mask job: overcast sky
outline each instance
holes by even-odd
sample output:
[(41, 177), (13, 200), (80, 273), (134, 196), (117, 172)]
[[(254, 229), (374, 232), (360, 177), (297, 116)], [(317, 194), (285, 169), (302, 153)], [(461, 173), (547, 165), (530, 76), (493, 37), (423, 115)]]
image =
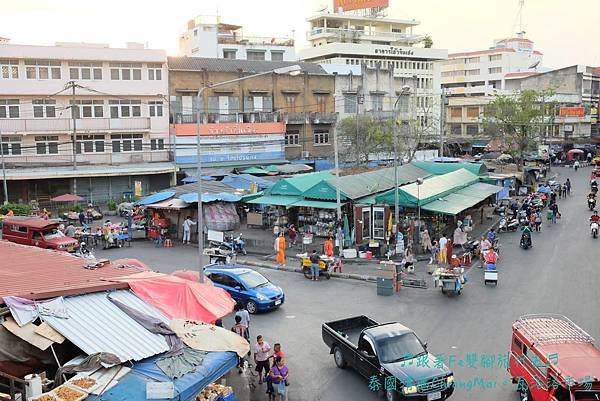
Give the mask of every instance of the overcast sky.
[[(94, 0), (0, 0), (0, 36), (10, 38), (14, 44), (52, 44), (56, 41), (70, 41), (108, 43), (115, 47), (123, 47), (125, 42), (145, 42), (152, 48), (164, 48), (171, 56), (178, 53), (178, 35), (182, 32), (187, 20), (199, 14), (220, 14), (224, 22), (243, 25), (245, 34), (256, 36), (294, 36), (301, 47), (305, 45), (306, 18), (320, 8), (331, 5), (332, 0)], [(390, 0), (389, 18), (416, 19), (422, 23), (414, 33), (430, 33), (434, 42), (434, 47), (447, 49), (451, 52), (485, 49), (492, 45), (493, 40), (511, 35), (518, 31), (517, 17), (519, 0)], [(544, 67), (555, 68), (576, 64), (600, 66), (599, 34), (597, 25), (600, 6), (600, 0), (525, 0), (523, 23), (528, 38), (535, 42), (536, 49), (544, 53)]]

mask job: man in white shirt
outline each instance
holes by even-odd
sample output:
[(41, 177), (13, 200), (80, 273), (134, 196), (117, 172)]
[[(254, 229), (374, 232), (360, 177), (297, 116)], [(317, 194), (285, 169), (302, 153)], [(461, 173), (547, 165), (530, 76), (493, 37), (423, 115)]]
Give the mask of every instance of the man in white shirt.
[(440, 264), (445, 264), (448, 262), (447, 259), (447, 252), (446, 247), (448, 239), (442, 234), (439, 241), (440, 253)]
[(192, 221), (190, 216), (187, 216), (183, 224), (183, 244), (190, 243), (191, 229), (191, 227), (197, 224), (196, 222)]
[(247, 335), (246, 339), (248, 340), (249, 338), (249, 331), (250, 316), (248, 311), (244, 308), (243, 304), (239, 303), (234, 307), (236, 311), (235, 316), (239, 316), (241, 319), (241, 324), (246, 326), (248, 330), (246, 331)]
[[(258, 372), (259, 378), (259, 384), (263, 384), (263, 379), (265, 375), (269, 373), (270, 369), (269, 362), (269, 353), (271, 349), (270, 345), (263, 339), (262, 335), (257, 335), (257, 342), (254, 347), (254, 359), (256, 366), (255, 370)], [(262, 372), (264, 369), (264, 375)]]

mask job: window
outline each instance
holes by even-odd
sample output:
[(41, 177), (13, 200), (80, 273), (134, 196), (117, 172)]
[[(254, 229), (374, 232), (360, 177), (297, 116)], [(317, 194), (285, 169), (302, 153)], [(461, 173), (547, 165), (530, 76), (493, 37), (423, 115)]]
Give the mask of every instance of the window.
[(141, 71), (142, 65), (139, 63), (110, 63), (111, 75), (111, 80), (141, 80)]
[(373, 208), (373, 239), (383, 239), (385, 232), (385, 212), (383, 208)]
[(314, 133), (314, 144), (316, 145), (329, 144), (329, 131), (327, 130), (315, 130)]
[(21, 136), (4, 136), (0, 138), (2, 143), (1, 150), (3, 155), (21, 155)]
[(98, 134), (94, 135), (77, 135), (76, 140), (76, 150), (78, 154), (85, 153), (103, 153), (105, 150), (105, 142), (104, 144), (105, 136), (102, 134)]
[(150, 101), (149, 104), (149, 116), (152, 117), (162, 117), (163, 115), (163, 106), (162, 101)]
[(0, 118), (19, 118), (19, 99), (0, 99)]
[(36, 148), (36, 154), (58, 154), (58, 136), (35, 136)]
[(372, 106), (374, 111), (382, 111), (383, 109), (383, 95), (372, 95)]
[(46, 99), (42, 99), (40, 100), (33, 100), (33, 110), (35, 118), (42, 118), (46, 117), (47, 118), (56, 116), (55, 111), (56, 100)]
[(114, 153), (136, 151), (142, 151), (143, 134), (111, 134), (112, 146), (112, 152)]
[(151, 139), (151, 150), (163, 150), (164, 148), (164, 139)]
[(288, 146), (300, 145), (300, 135), (299, 131), (287, 131), (285, 135), (285, 145)]
[(452, 135), (457, 136), (461, 136), (462, 134), (462, 128), (460, 124), (452, 124), (450, 128), (451, 132)]
[(368, 342), (366, 337), (361, 337), (358, 344), (358, 349), (362, 351), (366, 352), (366, 354), (371, 356), (375, 356), (375, 352), (371, 344)]
[(0, 79), (18, 79), (19, 76), (18, 71), (18, 60), (0, 59)]
[(478, 125), (467, 125), (466, 128), (467, 135), (476, 135), (480, 132), (479, 131)]
[(226, 59), (230, 59), (235, 60), (236, 58), (236, 50), (225, 50), (224, 48), (223, 53), (223, 58)]
[(27, 79), (61, 79), (61, 65), (60, 61), (40, 60), (26, 60), (25, 64), (26, 66), (26, 75)]
[(344, 113), (356, 113), (357, 111), (357, 95), (355, 94), (345, 94), (344, 97)]
[(158, 63), (154, 64), (148, 64), (148, 79), (151, 80), (162, 80), (162, 64)]
[(460, 107), (451, 107), (450, 110), (450, 114), (451, 118), (462, 118), (462, 108)]
[(286, 94), (285, 97), (286, 107), (286, 111), (290, 113), (295, 113), (296, 111), (296, 95), (294, 94)]
[(502, 59), (502, 54), (494, 54), (489, 56), (489, 62), (498, 61)]
[(465, 59), (465, 63), (479, 63), (480, 61), (480, 57), (470, 57)]
[(489, 68), (489, 74), (495, 74), (502, 73), (502, 67), (492, 67), (494, 68)]
[(265, 51), (255, 51), (247, 50), (247, 60), (262, 61), (266, 60), (265, 59)]
[[(77, 107), (73, 109), (75, 114), (75, 118), (103, 118), (103, 109), (104, 101), (100, 100), (76, 100), (75, 103)], [(73, 104), (72, 100), (70, 104)]]
[(317, 96), (316, 94), (317, 112), (321, 113), (325, 113), (326, 111), (326, 105), (327, 95), (323, 94), (318, 94)]
[(198, 34), (198, 30), (196, 29), (194, 29), (193, 33), (196, 38)]
[(371, 212), (369, 208), (363, 208), (362, 211), (362, 235), (363, 239), (370, 239), (371, 237)]
[(69, 62), (69, 71), (70, 79), (92, 80), (102, 80), (102, 63), (78, 62)]
[(110, 110), (110, 118), (141, 117), (141, 100), (109, 100)]
[(479, 75), (480, 75), (480, 69), (470, 69), (472, 70), (467, 70), (465, 71), (466, 75), (470, 76)]
[(284, 52), (282, 51), (271, 51), (271, 61), (283, 61)]
[(467, 117), (470, 118), (478, 118), (479, 116), (479, 107), (467, 107)]

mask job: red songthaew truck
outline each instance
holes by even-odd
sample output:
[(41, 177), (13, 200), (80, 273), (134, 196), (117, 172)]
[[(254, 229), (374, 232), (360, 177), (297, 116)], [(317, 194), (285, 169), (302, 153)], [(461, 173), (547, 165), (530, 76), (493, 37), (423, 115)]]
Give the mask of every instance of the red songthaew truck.
[(522, 400), (533, 401), (600, 401), (600, 351), (595, 345), (592, 337), (566, 317), (560, 315), (544, 314), (522, 316), (512, 326), (512, 338), (509, 365), (509, 372)]

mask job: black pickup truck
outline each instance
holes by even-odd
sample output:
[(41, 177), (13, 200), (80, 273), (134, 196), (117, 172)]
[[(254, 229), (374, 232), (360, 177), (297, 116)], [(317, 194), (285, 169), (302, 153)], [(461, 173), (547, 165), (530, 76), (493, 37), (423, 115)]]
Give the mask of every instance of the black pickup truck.
[(380, 385), (379, 390), (384, 391), (387, 401), (424, 401), (445, 400), (453, 394), (454, 374), (443, 364), (436, 363), (435, 357), (427, 352), (427, 344), (422, 342), (412, 330), (398, 323), (390, 323), (380, 324), (364, 315), (350, 318), (324, 323), (322, 327), (322, 337), (339, 368), (350, 366), (367, 379), (371, 386), (375, 377)]

